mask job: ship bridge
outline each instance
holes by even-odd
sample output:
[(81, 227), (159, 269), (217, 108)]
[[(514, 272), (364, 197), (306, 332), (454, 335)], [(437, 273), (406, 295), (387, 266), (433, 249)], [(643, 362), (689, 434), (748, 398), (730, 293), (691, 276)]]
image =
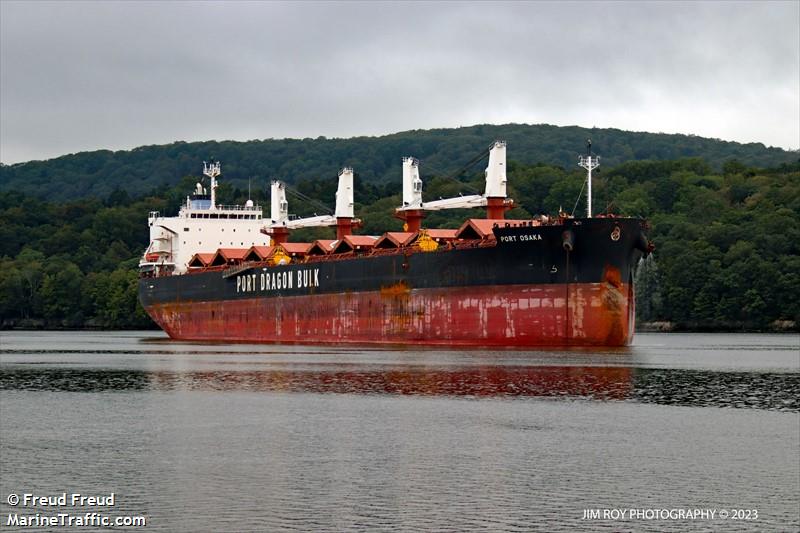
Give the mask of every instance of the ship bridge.
[(249, 200), (243, 205), (216, 205), (217, 178), (221, 172), (220, 162), (204, 163), (204, 175), (210, 179), (210, 191), (198, 182), (192, 195), (188, 195), (176, 217), (166, 217), (155, 211), (149, 214), (150, 242), (139, 265), (142, 272), (152, 272), (156, 274), (174, 273), (179, 274), (185, 272), (192, 257), (199, 253), (213, 253), (220, 248), (249, 248), (253, 246), (269, 246), (270, 238), (260, 232), (263, 215), (262, 207)]

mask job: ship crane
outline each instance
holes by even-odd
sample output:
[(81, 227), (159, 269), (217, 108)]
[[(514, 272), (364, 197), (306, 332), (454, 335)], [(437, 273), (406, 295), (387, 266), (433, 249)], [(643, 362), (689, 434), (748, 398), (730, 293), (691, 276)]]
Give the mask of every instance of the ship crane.
[[(414, 232), (420, 229), (424, 211), (435, 211), (445, 209), (487, 207), (487, 219), (503, 219), (505, 211), (513, 207), (513, 200), (507, 198), (506, 187), (507, 183), (506, 166), (506, 141), (495, 141), (488, 151), (489, 160), (485, 173), (486, 184), (484, 194), (477, 194), (443, 199), (427, 202), (422, 201), (422, 181), (419, 175), (419, 163), (417, 159), (410, 157), (403, 157), (403, 205), (396, 209), (395, 216), (405, 221), (407, 231)], [(476, 160), (482, 159), (485, 155), (484, 151)]]
[(289, 218), (285, 183), (278, 181), (271, 181), (271, 222), (262, 231), (272, 237), (273, 244), (281, 244), (287, 242), (290, 230), (313, 227), (326, 227), (335, 226), (337, 230), (337, 239), (341, 240), (347, 235), (351, 234), (353, 228), (361, 224), (354, 216), (353, 168), (345, 167), (340, 171), (337, 191), (335, 196), (336, 202), (336, 208), (333, 215), (324, 215), (294, 219)]

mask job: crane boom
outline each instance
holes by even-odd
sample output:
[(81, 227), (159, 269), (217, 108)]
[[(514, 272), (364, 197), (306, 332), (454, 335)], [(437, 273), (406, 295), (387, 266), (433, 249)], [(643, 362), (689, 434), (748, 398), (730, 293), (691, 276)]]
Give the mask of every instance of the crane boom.
[(430, 202), (423, 202), (421, 209), (431, 211), (446, 209), (466, 208), (483, 207), (487, 205), (487, 199), (482, 195), (470, 195), (468, 196), (462, 196), (451, 198), (438, 200)]
[(485, 193), (451, 198), (427, 202), (422, 202), (422, 182), (419, 176), (419, 161), (412, 157), (404, 157), (403, 162), (403, 205), (396, 210), (400, 213), (419, 210), (423, 211), (462, 208), (486, 207), (489, 203), (488, 198), (506, 200), (506, 143), (502, 141), (495, 141), (490, 147), (468, 163), (468, 167), (489, 154), (489, 162), (485, 172), (486, 180)]

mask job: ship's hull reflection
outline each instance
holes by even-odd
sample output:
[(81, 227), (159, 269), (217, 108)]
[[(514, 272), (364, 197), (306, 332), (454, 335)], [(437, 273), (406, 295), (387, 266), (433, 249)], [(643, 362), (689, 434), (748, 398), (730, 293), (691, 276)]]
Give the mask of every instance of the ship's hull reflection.
[(682, 369), (659, 369), (613, 366), (452, 365), (448, 366), (411, 365), (272, 364), (266, 369), (227, 364), (211, 370), (161, 368), (152, 370), (130, 369), (84, 369), (71, 366), (7, 365), (0, 372), (0, 390), (28, 390), (86, 392), (109, 391), (225, 391), (297, 393), (443, 396), (484, 398), (543, 397), (617, 401), (621, 400), (670, 405), (754, 408), (800, 412), (800, 374), (778, 372), (724, 372)]
[(472, 366), (455, 368), (427, 367), (392, 369), (379, 368), (299, 370), (221, 371), (181, 373), (155, 372), (149, 376), (155, 388), (163, 389), (281, 391), (294, 392), (331, 393), (472, 396), (480, 397), (503, 396), (582, 396), (598, 398), (625, 399), (631, 390), (631, 368), (617, 368), (564, 366), (560, 367), (511, 367)]
[(13, 369), (7, 367), (0, 380), (0, 386), (4, 389), (71, 391), (79, 392), (139, 390), (193, 390), (355, 394), (377, 394), (471, 396), (481, 397), (502, 396), (574, 396), (615, 399), (624, 399), (631, 393), (631, 368), (572, 366), (492, 366), (440, 367), (420, 366), (387, 368), (383, 365), (323, 365), (304, 365), (300, 368), (284, 365), (268, 369), (217, 369), (208, 371), (88, 369), (19, 366)]

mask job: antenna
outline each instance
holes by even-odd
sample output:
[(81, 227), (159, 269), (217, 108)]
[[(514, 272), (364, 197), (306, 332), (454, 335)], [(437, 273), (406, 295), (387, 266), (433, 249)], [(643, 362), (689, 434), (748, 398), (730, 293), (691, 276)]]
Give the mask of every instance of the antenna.
[(204, 166), (203, 174), (213, 179), (220, 175), (221, 171), (221, 166), (220, 162), (216, 162), (212, 160), (209, 164), (205, 161), (203, 162)]
[(246, 209), (247, 208), (251, 208), (254, 206), (254, 202), (251, 198), (251, 185), (252, 177), (251, 177), (249, 178), (248, 179), (248, 198), (245, 204)]
[(579, 166), (587, 170), (587, 179), (586, 184), (588, 185), (587, 190), (587, 218), (592, 218), (592, 171), (600, 165), (600, 157), (592, 155), (591, 146), (591, 139), (587, 139), (586, 148), (587, 146), (587, 155), (579, 157)]

